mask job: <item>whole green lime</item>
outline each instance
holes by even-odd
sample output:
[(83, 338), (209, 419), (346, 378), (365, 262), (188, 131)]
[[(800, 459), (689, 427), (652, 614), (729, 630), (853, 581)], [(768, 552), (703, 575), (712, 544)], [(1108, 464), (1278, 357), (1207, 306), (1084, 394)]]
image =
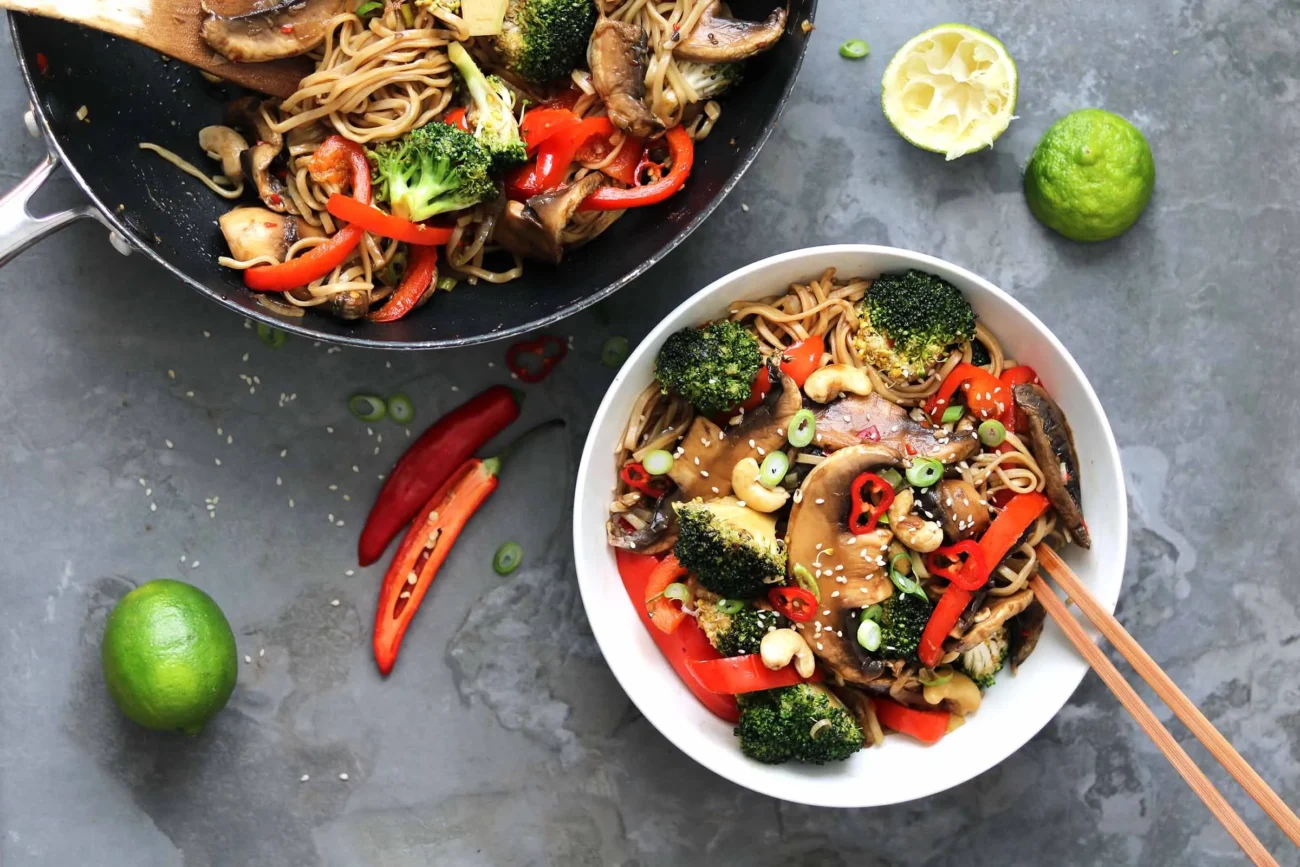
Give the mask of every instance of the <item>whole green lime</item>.
[(1155, 167), (1150, 147), (1141, 132), (1123, 117), (1100, 109), (1081, 109), (1058, 120), (1046, 131), (1030, 158), (1025, 171), (1025, 192), (1030, 210), (1046, 226), (1075, 241), (1103, 241), (1120, 235), (1137, 221), (1151, 197), (1155, 179)]
[(142, 585), (121, 598), (106, 620), (101, 653), (102, 670), (107, 688), (118, 707), (133, 721), (148, 728), (198, 734), (204, 723), (225, 706), (236, 684), (237, 666), (235, 638), (226, 617), (210, 596), (192, 585), (162, 578)]

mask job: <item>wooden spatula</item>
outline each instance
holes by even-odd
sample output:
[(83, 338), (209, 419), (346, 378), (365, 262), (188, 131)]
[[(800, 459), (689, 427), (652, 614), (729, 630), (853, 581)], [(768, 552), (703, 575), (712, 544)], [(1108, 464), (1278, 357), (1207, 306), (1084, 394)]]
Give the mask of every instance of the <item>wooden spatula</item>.
[(256, 63), (235, 63), (213, 50), (200, 35), (200, 26), (207, 15), (199, 0), (83, 0), (76, 2), (65, 0), (0, 0), (0, 8), (58, 19), (109, 33), (146, 46), (224, 79), (265, 94), (285, 98), (297, 90), (300, 79), (312, 71), (311, 61), (304, 56)]

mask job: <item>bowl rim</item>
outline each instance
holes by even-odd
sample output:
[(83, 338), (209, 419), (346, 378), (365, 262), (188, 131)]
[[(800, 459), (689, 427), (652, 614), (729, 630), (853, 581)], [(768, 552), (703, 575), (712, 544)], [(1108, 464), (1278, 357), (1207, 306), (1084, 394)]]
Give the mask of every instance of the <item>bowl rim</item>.
[[(676, 747), (707, 769), (738, 785), (782, 800), (822, 807), (856, 808), (887, 805), (932, 796), (969, 781), (1005, 760), (1035, 737), (1058, 714), (1078, 688), (1089, 667), (1082, 663), (1063, 679), (1074, 678), (1056, 706), (1008, 749), (982, 752), (950, 778), (930, 790), (894, 799), (874, 799), (857, 803), (839, 803), (805, 796), (796, 798), (778, 788), (744, 780), (722, 770), (708, 760), (713, 748), (696, 738), (677, 740), (665, 736), (669, 722), (667, 708), (638, 701), (637, 690), (628, 688), (636, 673), (623, 660), (606, 652), (606, 642), (626, 640), (592, 615), (595, 577), (583, 579), (595, 565), (586, 563), (583, 542), (596, 530), (582, 523), (586, 498), (602, 494), (589, 491), (592, 462), (610, 456), (597, 438), (617, 396), (628, 386), (629, 372), (643, 356), (656, 350), (668, 332), (684, 326), (684, 316), (699, 302), (733, 284), (789, 262), (806, 262), (808, 274), (824, 270), (832, 259), (846, 255), (873, 255), (907, 259), (911, 266), (973, 283), (1008, 306), (1050, 345), (1080, 385), (1083, 396), (1101, 427), (1103, 460), (1097, 463), (1096, 473), (1110, 472), (1119, 502), (1116, 537), (1123, 542), (1110, 556), (1118, 560), (1113, 571), (1119, 576), (1113, 592), (1098, 596), (1100, 604), (1113, 613), (1122, 584), (1128, 537), (1127, 493), (1119, 451), (1108, 418), (1087, 376), (1057, 336), (1023, 304), (988, 280), (960, 266), (927, 254), (889, 246), (851, 243), (800, 248), (761, 259), (718, 278), (684, 300), (662, 319), (631, 353), (608, 388), (590, 424), (576, 476), (572, 541), (580, 594), (596, 641), (606, 662), (624, 692), (647, 720)], [(754, 764), (759, 768), (785, 767)]]

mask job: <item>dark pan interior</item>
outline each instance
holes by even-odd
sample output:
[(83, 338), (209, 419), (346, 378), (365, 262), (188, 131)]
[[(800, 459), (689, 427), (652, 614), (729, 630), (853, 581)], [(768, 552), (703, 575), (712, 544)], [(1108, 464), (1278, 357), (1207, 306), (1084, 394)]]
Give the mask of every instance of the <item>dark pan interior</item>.
[[(295, 332), (335, 342), (391, 348), (434, 348), (468, 344), (507, 337), (564, 317), (615, 291), (667, 253), (706, 217), (753, 159), (777, 119), (799, 69), (807, 39), (799, 23), (812, 17), (816, 0), (793, 0), (787, 36), (771, 51), (749, 63), (745, 81), (724, 100), (722, 115), (713, 133), (698, 147), (695, 167), (684, 192), (657, 206), (631, 211), (594, 242), (569, 253), (560, 268), (529, 262), (521, 279), (502, 285), (463, 286), (442, 294), (404, 320), (390, 324), (348, 323), (312, 311), (304, 318), (281, 318), (255, 303), (236, 273), (218, 266), (216, 259), (226, 251), (215, 221), (231, 205), (154, 154), (138, 149), (139, 141), (153, 141), (204, 167), (209, 162), (197, 145), (197, 130), (220, 120), (222, 104), (237, 89), (209, 84), (193, 68), (164, 60), (156, 52), (119, 39), (54, 20), (11, 14), (14, 40), (38, 110), (68, 166), (81, 185), (115, 223), (176, 276), (226, 306)], [(764, 3), (732, 3), (739, 15), (759, 18), (771, 9)], [(89, 111), (85, 123), (75, 116), (82, 105)]]

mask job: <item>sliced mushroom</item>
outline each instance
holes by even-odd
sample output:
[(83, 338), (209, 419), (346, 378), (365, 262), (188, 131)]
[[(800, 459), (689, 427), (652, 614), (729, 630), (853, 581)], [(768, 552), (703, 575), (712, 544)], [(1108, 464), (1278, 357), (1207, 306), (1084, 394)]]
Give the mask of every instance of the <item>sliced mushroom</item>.
[(1026, 660), (1036, 647), (1044, 627), (1047, 612), (1039, 599), (1034, 599), (1026, 609), (1008, 621), (1010, 644), (1010, 666), (1013, 673)]
[(787, 19), (786, 7), (777, 8), (762, 22), (743, 21), (730, 17), (730, 11), (722, 0), (716, 0), (705, 12), (692, 32), (677, 44), (673, 52), (675, 59), (710, 64), (738, 62), (774, 47), (783, 35)]
[(259, 197), (268, 208), (281, 213), (297, 213), (284, 183), (271, 172), (271, 165), (280, 153), (283, 145), (283, 136), (272, 128), (265, 117), (262, 104), (256, 97), (248, 96), (229, 102), (226, 107), (227, 122), (234, 127), (248, 131), (254, 135), (256, 143), (239, 154), (243, 176), (256, 187)]
[(650, 509), (640, 504), (619, 515), (613, 515), (607, 523), (607, 537), (609, 545), (647, 555), (658, 554), (671, 548), (676, 541), (677, 531), (676, 513), (672, 507), (673, 503), (681, 501), (681, 492), (675, 492), (671, 495), (659, 498)]
[(1061, 409), (1041, 387), (1031, 384), (1015, 385), (1013, 392), (1015, 403), (1027, 416), (1029, 423), (1029, 447), (1045, 476), (1045, 491), (1057, 513), (1078, 544), (1085, 548), (1090, 548), (1090, 537), (1082, 514), (1078, 459), (1071, 428)]
[(370, 302), (369, 293), (364, 290), (346, 290), (330, 294), (327, 306), (330, 313), (335, 317), (346, 320), (355, 320), (364, 318), (369, 310)]
[(284, 260), (290, 247), (300, 238), (321, 236), (323, 231), (298, 218), (276, 213), (264, 208), (248, 206), (236, 208), (221, 216), (218, 221), (219, 226), (233, 257), (242, 260), (254, 259), (260, 256), (271, 256), (280, 261)]
[(978, 491), (969, 483), (960, 479), (944, 479), (937, 484), (921, 490), (919, 500), (922, 513), (925, 517), (938, 520), (949, 543), (978, 538), (987, 530), (990, 522), (990, 515), (986, 504), (982, 503)]
[(1011, 595), (1003, 597), (989, 597), (993, 600), (976, 612), (972, 626), (959, 640), (954, 650), (964, 652), (972, 649), (985, 641), (1010, 619), (1025, 610), (1035, 598), (1032, 589), (1025, 589)]
[(941, 429), (927, 428), (911, 419), (904, 408), (874, 393), (864, 397), (849, 395), (817, 410), (817, 445), (827, 452), (867, 442), (878, 442), (909, 453), (914, 450), (917, 455), (935, 458), (946, 464), (951, 464), (971, 457), (979, 451), (979, 444), (975, 430), (945, 432)]
[(786, 430), (792, 418), (802, 408), (802, 398), (798, 387), (791, 378), (770, 365), (768, 373), (779, 379), (781, 389), (772, 389), (759, 407), (743, 414), (738, 422), (723, 429), (707, 418), (697, 416), (681, 443), (682, 453), (676, 460), (669, 474), (687, 499), (698, 497), (709, 499), (730, 494), (732, 490), (731, 476), (734, 466), (745, 458), (752, 457), (761, 464), (766, 453), (784, 448), (786, 441)]
[(249, 146), (246, 140), (235, 130), (230, 127), (219, 125), (213, 125), (200, 129), (198, 138), (200, 147), (212, 158), (220, 161), (223, 174), (232, 180), (240, 178), (241, 173), (240, 156)]
[(218, 53), (235, 62), (258, 62), (307, 54), (326, 38), (328, 20), (349, 8), (347, 0), (263, 0), (253, 4), (249, 10), (233, 16), (218, 15), (203, 2), (202, 7), (207, 16), (201, 25), (200, 32), (206, 42)]
[(647, 138), (663, 130), (664, 125), (644, 103), (648, 42), (647, 34), (640, 25), (603, 18), (595, 26), (588, 45), (588, 64), (592, 74), (592, 84), (604, 103), (611, 123), (639, 138)]
[(853, 480), (864, 472), (874, 471), (881, 466), (898, 466), (902, 461), (894, 450), (881, 445), (860, 445), (837, 451), (812, 469), (803, 483), (789, 517), (786, 538), (789, 568), (801, 566), (811, 572), (818, 586), (820, 599), (816, 616), (809, 622), (795, 624), (817, 656), (846, 682), (866, 686), (881, 678), (883, 667), (856, 652), (856, 624), (851, 621), (851, 612), (884, 601), (895, 592), (886, 572), (886, 553), (893, 534), (884, 527), (866, 535), (854, 535), (847, 526)]
[(518, 255), (559, 264), (563, 255), (562, 237), (565, 226), (584, 200), (605, 182), (601, 172), (592, 172), (579, 180), (555, 191), (534, 196), (525, 203), (509, 201), (494, 235), (496, 241)]

